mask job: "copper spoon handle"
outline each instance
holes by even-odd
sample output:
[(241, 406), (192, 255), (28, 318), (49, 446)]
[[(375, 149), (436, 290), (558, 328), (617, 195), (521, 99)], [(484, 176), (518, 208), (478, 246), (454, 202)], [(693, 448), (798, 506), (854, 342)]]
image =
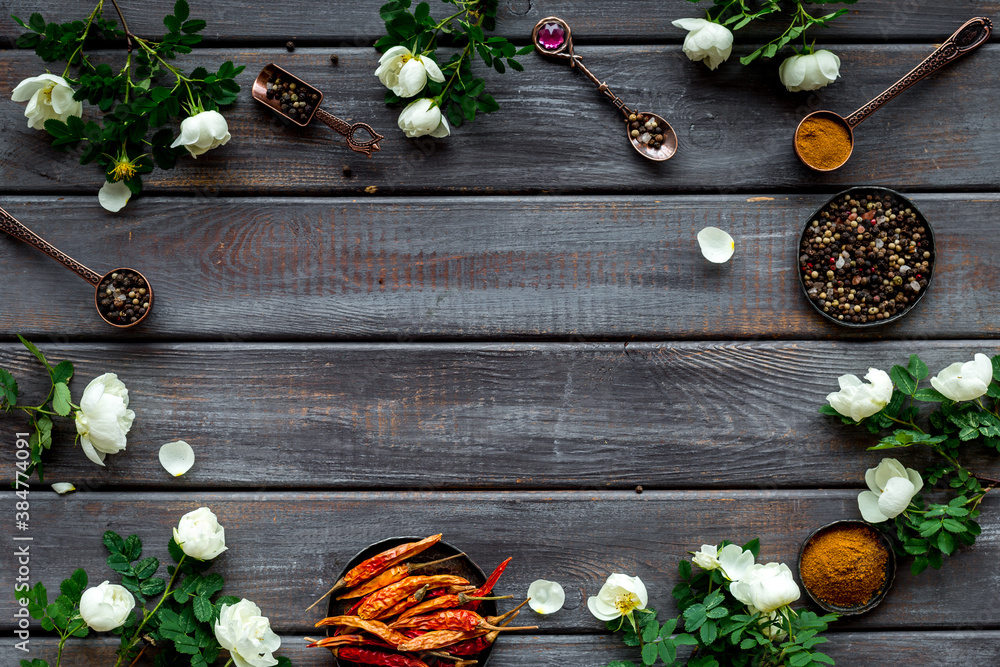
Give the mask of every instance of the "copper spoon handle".
[(986, 42), (992, 33), (992, 20), (985, 17), (976, 17), (965, 23), (934, 52), (899, 81), (865, 105), (844, 119), (852, 129), (886, 103), (911, 86), (927, 76)]
[[(570, 60), (570, 67), (578, 67), (598, 88), (598, 90), (611, 100), (612, 104), (618, 109), (627, 117), (634, 113), (631, 109), (627, 107), (622, 99), (613, 93), (611, 91), (605, 82), (599, 80), (582, 62), (582, 57), (571, 53), (568, 57)], [(570, 47), (571, 52), (573, 47)]]
[[(317, 108), (314, 117), (327, 125), (347, 139), (347, 143), (351, 150), (364, 154), (371, 159), (372, 153), (381, 150), (379, 143), (384, 137), (376, 132), (372, 127), (365, 123), (350, 124), (343, 120), (333, 115), (321, 108)], [(365, 130), (371, 135), (372, 139), (365, 141), (359, 141), (353, 137), (358, 130)]]
[(103, 276), (97, 273), (65, 254), (33, 232), (0, 207), (0, 230), (32, 246), (48, 255), (76, 273), (93, 285), (97, 286)]

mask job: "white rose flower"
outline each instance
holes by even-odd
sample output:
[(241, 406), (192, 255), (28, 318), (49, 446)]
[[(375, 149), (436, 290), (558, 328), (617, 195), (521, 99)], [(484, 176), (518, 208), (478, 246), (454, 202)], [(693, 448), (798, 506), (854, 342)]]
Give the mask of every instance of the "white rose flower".
[(693, 554), (692, 561), (702, 569), (708, 571), (717, 569), (722, 566), (718, 558), (719, 552), (717, 545), (702, 545), (701, 549)]
[(123, 587), (105, 581), (98, 586), (87, 589), (82, 595), (79, 606), (80, 614), (85, 623), (92, 629), (99, 632), (107, 632), (122, 626), (136, 605), (133, 595)]
[(930, 380), (934, 389), (953, 401), (971, 401), (985, 394), (993, 378), (993, 368), (990, 358), (983, 354), (976, 354), (973, 361), (952, 364), (943, 370)]
[(189, 152), (191, 156), (196, 158), (208, 151), (226, 144), (231, 138), (227, 122), (223, 116), (218, 111), (212, 110), (198, 113), (183, 120), (180, 129), (180, 134), (171, 145), (172, 148), (183, 145)]
[(431, 57), (415, 55), (407, 48), (403, 46), (396, 46), (387, 50), (381, 57), (375, 74), (384, 85), (397, 95), (404, 98), (415, 96), (423, 90), (427, 82), (428, 78), (436, 82), (444, 82), (445, 78), (437, 64)]
[(262, 616), (259, 607), (246, 598), (233, 605), (224, 605), (220, 611), (220, 616), (214, 627), (215, 636), (221, 646), (230, 652), (231, 658), (237, 667), (271, 667), (278, 664), (278, 660), (273, 657), (272, 653), (280, 648), (281, 642), (280, 637), (271, 630), (268, 618)]
[(28, 118), (28, 128), (44, 130), (45, 120), (56, 119), (64, 122), (71, 116), (82, 117), (82, 102), (73, 99), (74, 91), (64, 78), (50, 74), (44, 74), (21, 81), (13, 90), (11, 99), (16, 102), (28, 102), (24, 115)]
[(447, 120), (443, 115), (438, 105), (431, 98), (422, 98), (412, 102), (406, 106), (400, 114), (398, 121), (399, 128), (403, 130), (407, 137), (413, 138), (428, 135), (438, 138), (450, 136), (450, 127)]
[(826, 86), (835, 81), (839, 76), (840, 59), (837, 55), (827, 50), (820, 50), (811, 54), (803, 55), (795, 55), (786, 59), (779, 67), (779, 77), (782, 83), (790, 92), (807, 91), (815, 90)]
[(177, 527), (173, 529), (173, 538), (187, 556), (201, 560), (211, 560), (226, 550), (224, 529), (218, 522), (216, 515), (208, 507), (202, 507), (182, 516)]
[(734, 544), (731, 544), (724, 547), (719, 553), (720, 566), (725, 576), (731, 581), (736, 581), (742, 578), (746, 573), (754, 564), (755, 558), (752, 552)]
[(800, 591), (787, 564), (769, 563), (765, 565), (756, 564), (749, 568), (742, 579), (731, 584), (730, 591), (736, 598), (756, 611), (768, 614), (799, 599)]
[(595, 617), (603, 621), (610, 621), (623, 616), (630, 617), (635, 610), (644, 610), (648, 602), (648, 594), (642, 581), (637, 577), (631, 577), (624, 574), (614, 573), (609, 577), (597, 596), (588, 597), (588, 608)]
[(691, 61), (704, 61), (710, 70), (715, 70), (720, 64), (728, 59), (731, 53), (734, 39), (731, 31), (722, 25), (701, 18), (688, 18), (672, 21), (673, 26), (689, 31), (683, 43), (683, 50)]
[(118, 212), (127, 204), (132, 195), (130, 188), (122, 181), (117, 181), (113, 182), (105, 182), (98, 193), (99, 202), (103, 208), (111, 212)]
[(879, 523), (895, 517), (905, 511), (914, 496), (922, 489), (923, 483), (921, 475), (914, 469), (906, 468), (896, 459), (884, 458), (878, 466), (867, 470), (865, 480), (870, 490), (862, 492), (858, 497), (859, 508), (864, 519), (871, 523)]
[(868, 383), (863, 383), (854, 375), (849, 374), (841, 376), (838, 380), (841, 390), (827, 395), (827, 401), (837, 412), (858, 422), (877, 413), (885, 407), (891, 399), (893, 390), (893, 385), (888, 373), (871, 367), (865, 377)]
[(133, 411), (128, 409), (129, 401), (128, 390), (115, 373), (107, 373), (92, 380), (85, 389), (80, 402), (80, 409), (76, 414), (76, 426), (85, 455), (93, 462), (103, 466), (106, 454), (114, 454), (125, 449), (127, 442), (126, 436), (132, 425), (135, 415)]

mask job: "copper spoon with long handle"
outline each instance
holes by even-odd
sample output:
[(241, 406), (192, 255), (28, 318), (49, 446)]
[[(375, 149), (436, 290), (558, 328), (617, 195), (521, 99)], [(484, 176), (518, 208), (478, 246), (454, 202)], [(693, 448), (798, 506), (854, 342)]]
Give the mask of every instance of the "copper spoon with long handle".
[(148, 307), (145, 312), (137, 321), (126, 324), (119, 324), (108, 320), (98, 307), (98, 311), (104, 321), (118, 328), (127, 328), (137, 325), (147, 317), (153, 306), (153, 291), (151, 285), (144, 275), (134, 269), (122, 267), (103, 275), (96, 272), (61, 251), (28, 228), (0, 207), (0, 229), (15, 238), (39, 250), (71, 270), (95, 287), (95, 307), (97, 307), (99, 295), (97, 291), (104, 280), (113, 273), (128, 271), (134, 272), (144, 279), (148, 288)]
[[(817, 171), (833, 171), (847, 162), (853, 152), (854, 142), (853, 129), (888, 102), (916, 83), (985, 43), (991, 36), (993, 25), (991, 19), (984, 17), (976, 17), (965, 23), (928, 57), (898, 81), (869, 102), (845, 118), (829, 110), (816, 111), (803, 118), (796, 130), (795, 152), (804, 164)], [(839, 165), (829, 168), (819, 168), (808, 163), (800, 151), (797, 139), (803, 125), (806, 121), (818, 117), (829, 119), (846, 129), (850, 140), (851, 150)]]

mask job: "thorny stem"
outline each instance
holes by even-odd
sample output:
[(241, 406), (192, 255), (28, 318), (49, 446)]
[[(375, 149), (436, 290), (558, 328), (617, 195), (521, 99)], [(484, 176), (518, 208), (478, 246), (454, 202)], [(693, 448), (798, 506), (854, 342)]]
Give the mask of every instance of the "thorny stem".
[(111, 0), (117, 12), (125, 33), (128, 53), (131, 54), (133, 49), (132, 34), (125, 19), (121, 9), (118, 4), (117, 0)]
[[(440, 106), (450, 88), (453, 84), (455, 80), (459, 75), (462, 63), (471, 51), (472, 47), (472, 40), (470, 39), (469, 44), (467, 44), (458, 60), (453, 63), (454, 71), (451, 77), (442, 90), (439, 96), (436, 98), (438, 106)], [(478, 19), (475, 24), (477, 27), (481, 25), (485, 17), (485, 14), (480, 14)]]
[(913, 429), (918, 431), (922, 434), (926, 434), (926, 432), (912, 421), (904, 421), (894, 417), (886, 413), (885, 416), (894, 422), (903, 425), (908, 426)]
[(102, 10), (104, 0), (100, 0), (97, 5), (88, 18), (86, 26), (82, 37), (80, 38), (78, 46), (68, 60), (62, 76), (65, 78), (75, 58), (81, 51), (89, 32), (91, 26), (98, 13)]
[(61, 634), (61, 638), (58, 647), (56, 663), (56, 667), (59, 667), (65, 644), (69, 637), (74, 633), (84, 627), (85, 623), (83, 623), (72, 629), (67, 629), (66, 634)]
[(141, 631), (151, 617), (155, 615), (166, 599), (168, 595), (172, 593), (172, 588), (181, 570), (181, 567), (186, 557), (185, 553), (178, 562), (160, 600), (151, 612), (144, 615), (143, 619), (136, 631), (134, 636), (124, 651), (120, 654), (118, 659), (115, 664), (115, 667), (120, 665), (125, 653), (132, 648), (141, 638)]
[(129, 667), (135, 667), (139, 660), (142, 656), (148, 646), (148, 645), (142, 647), (142, 649), (136, 657), (132, 662)]

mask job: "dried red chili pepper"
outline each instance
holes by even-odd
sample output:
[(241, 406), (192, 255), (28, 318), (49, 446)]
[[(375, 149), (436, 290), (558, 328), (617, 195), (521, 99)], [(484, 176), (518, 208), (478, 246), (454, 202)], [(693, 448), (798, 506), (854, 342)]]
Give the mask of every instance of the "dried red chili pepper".
[(361, 618), (370, 619), (376, 618), (384, 612), (405, 599), (425, 585), (436, 587), (446, 585), (456, 585), (469, 584), (468, 580), (454, 575), (432, 575), (430, 576), (411, 576), (390, 585), (368, 596), (357, 612)]
[(416, 542), (408, 543), (391, 548), (364, 561), (346, 573), (342, 578), (337, 581), (331, 589), (309, 607), (306, 611), (310, 610), (332, 593), (343, 588), (356, 586), (378, 575), (387, 569), (401, 562), (426, 550), (441, 540), (443, 534), (438, 534)]
[(418, 564), (406, 563), (394, 566), (368, 581), (337, 597), (336, 600), (351, 599), (365, 596), (382, 588), (417, 573), (422, 569), (464, 556), (464, 552), (446, 558)]
[(344, 660), (361, 664), (374, 665), (385, 667), (428, 667), (426, 663), (414, 657), (403, 655), (353, 647), (344, 647), (334, 651), (336, 657)]
[(415, 616), (427, 614), (436, 611), (456, 608), (474, 601), (478, 602), (488, 600), (512, 599), (512, 595), (505, 596), (483, 597), (473, 597), (464, 593), (460, 593), (456, 595), (445, 595), (424, 601), (400, 613), (398, 622), (404, 621)]
[[(480, 637), (455, 644), (449, 647), (448, 650), (452, 655), (465, 657), (477, 655), (494, 643), (499, 635), (499, 631), (492, 631)], [(509, 625), (520, 612), (516, 612), (506, 622), (501, 624), (502, 627)]]
[[(412, 628), (431, 631), (438, 630), (450, 630), (470, 632), (478, 629), (495, 630), (501, 630), (495, 624), (500, 617), (483, 617), (473, 611), (457, 609), (451, 609), (437, 612), (432, 614), (414, 617), (391, 625), (391, 629)], [(538, 626), (509, 628), (513, 630), (521, 630), (536, 629)]]
[(345, 626), (360, 629), (378, 637), (392, 646), (396, 646), (407, 638), (398, 632), (389, 628), (383, 623), (373, 620), (367, 620), (354, 616), (338, 616), (325, 618), (315, 624), (317, 627), (322, 626)]
[(447, 647), (457, 643), (485, 635), (489, 631), (485, 630), (470, 632), (441, 630), (429, 632), (414, 638), (401, 642), (396, 649), (404, 652), (427, 651)]
[(419, 604), (423, 601), (429, 588), (428, 586), (424, 586), (413, 594), (378, 615), (375, 620), (386, 620), (402, 613), (410, 608)]
[(484, 584), (473, 593), (473, 597), (478, 597), (488, 595), (493, 589), (504, 572), (507, 566), (511, 561), (513, 557), (509, 557), (499, 565), (497, 567)]

